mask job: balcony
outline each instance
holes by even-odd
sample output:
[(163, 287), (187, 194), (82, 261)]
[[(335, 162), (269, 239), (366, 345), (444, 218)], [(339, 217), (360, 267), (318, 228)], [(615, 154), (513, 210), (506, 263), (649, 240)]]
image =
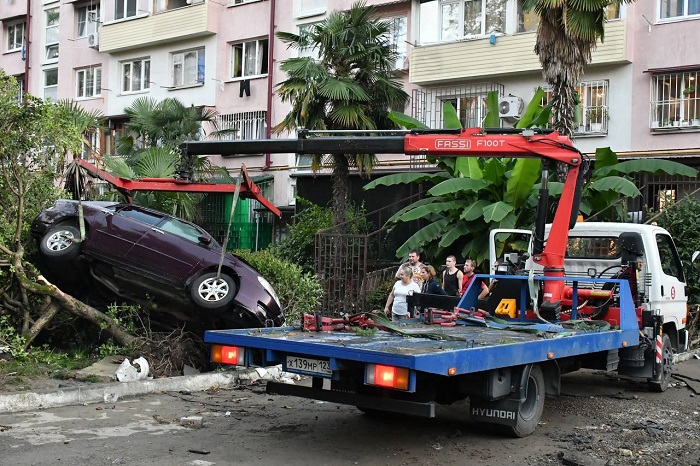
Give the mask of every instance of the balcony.
[[(416, 47), (412, 50), (410, 60), (410, 83), (421, 84), (478, 79), (487, 77), (511, 75), (539, 71), (541, 67), (538, 56), (534, 52), (536, 34), (532, 33), (498, 36), (494, 45), (490, 45), (489, 38), (428, 45)], [(625, 19), (605, 23), (605, 42), (599, 45), (593, 53), (592, 64), (628, 63), (626, 31), (627, 27)]]
[[(99, 31), (99, 48), (100, 52), (114, 53), (159, 44), (216, 34), (216, 16), (213, 2), (203, 2), (144, 16), (139, 16), (102, 25)], [(212, 11), (209, 11), (211, 5)]]

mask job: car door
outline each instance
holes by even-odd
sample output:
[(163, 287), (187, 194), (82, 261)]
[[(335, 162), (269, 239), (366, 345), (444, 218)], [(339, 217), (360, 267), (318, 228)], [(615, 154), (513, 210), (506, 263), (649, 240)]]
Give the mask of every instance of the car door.
[(96, 255), (122, 262), (144, 234), (148, 232), (152, 226), (161, 222), (164, 216), (154, 212), (146, 211), (134, 205), (118, 205), (102, 208), (100, 212), (95, 214), (90, 225), (92, 238), (90, 244), (90, 252)]
[(158, 225), (154, 225), (143, 235), (135, 246), (128, 254), (129, 261), (143, 269), (169, 281), (182, 282), (187, 279), (202, 260), (208, 258), (211, 264), (211, 254), (206, 241), (200, 241), (200, 237), (210, 239), (209, 235), (194, 225), (172, 217), (165, 217)]

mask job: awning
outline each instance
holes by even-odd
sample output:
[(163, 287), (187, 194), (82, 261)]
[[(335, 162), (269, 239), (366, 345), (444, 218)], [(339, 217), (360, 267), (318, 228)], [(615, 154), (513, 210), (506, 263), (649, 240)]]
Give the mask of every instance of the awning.
[(644, 71), (644, 73), (658, 74), (669, 73), (673, 73), (694, 70), (700, 70), (700, 64), (693, 65), (685, 65), (670, 67), (650, 68)]

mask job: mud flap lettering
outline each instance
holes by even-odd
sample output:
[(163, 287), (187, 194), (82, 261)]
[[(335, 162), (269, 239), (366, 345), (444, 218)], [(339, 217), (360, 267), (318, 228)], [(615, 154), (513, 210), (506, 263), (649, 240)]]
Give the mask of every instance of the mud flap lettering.
[(473, 400), (470, 403), (470, 419), (474, 421), (496, 424), (508, 425), (512, 426), (516, 425), (518, 412), (519, 400), (506, 399), (492, 402), (486, 401), (482, 402)]

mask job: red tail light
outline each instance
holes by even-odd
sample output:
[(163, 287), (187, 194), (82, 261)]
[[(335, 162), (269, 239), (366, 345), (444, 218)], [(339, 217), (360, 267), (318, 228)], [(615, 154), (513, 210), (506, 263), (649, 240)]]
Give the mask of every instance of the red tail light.
[(213, 345), (211, 352), (211, 361), (217, 363), (235, 365), (244, 365), (245, 349), (240, 347), (220, 345)]
[(402, 368), (391, 366), (370, 364), (366, 366), (366, 383), (370, 385), (375, 385), (390, 388), (404, 390), (408, 390), (409, 384), (409, 370), (406, 368)]

